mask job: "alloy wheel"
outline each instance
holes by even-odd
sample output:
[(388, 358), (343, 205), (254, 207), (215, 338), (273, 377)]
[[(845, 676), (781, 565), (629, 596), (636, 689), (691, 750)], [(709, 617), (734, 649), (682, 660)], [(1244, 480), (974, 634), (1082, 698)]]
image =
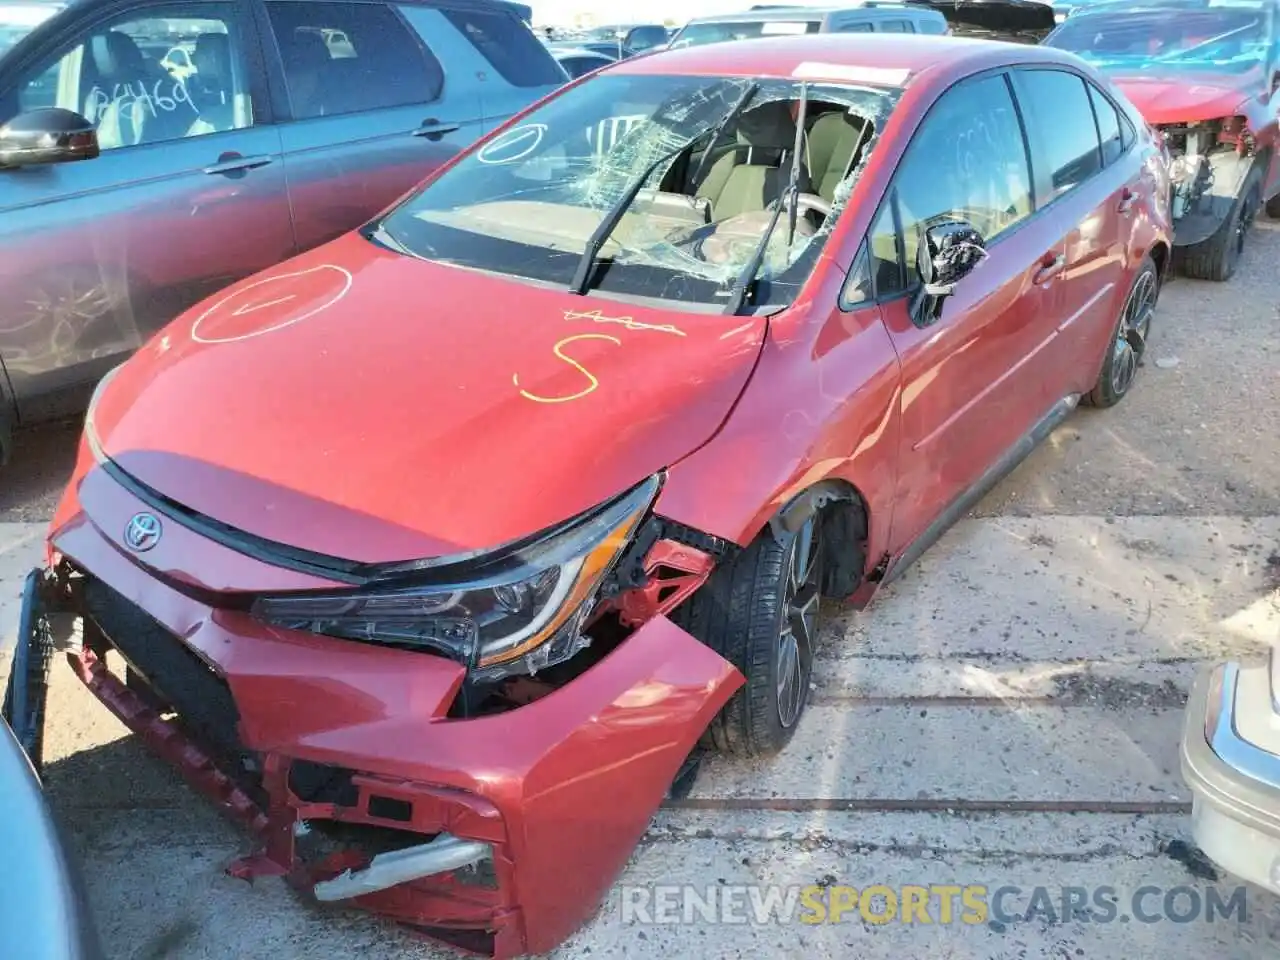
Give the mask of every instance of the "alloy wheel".
[(1157, 287), (1155, 275), (1149, 271), (1142, 274), (1127, 299), (1113, 348), (1115, 354), (1112, 369), (1112, 389), (1117, 394), (1123, 394), (1132, 383), (1145, 348), (1156, 303)]
[(782, 621), (776, 657), (777, 706), (779, 720), (784, 730), (795, 724), (806, 702), (812, 668), (819, 602), (819, 552), (818, 519), (816, 515), (811, 517), (797, 534), (788, 556), (788, 569), (782, 596)]

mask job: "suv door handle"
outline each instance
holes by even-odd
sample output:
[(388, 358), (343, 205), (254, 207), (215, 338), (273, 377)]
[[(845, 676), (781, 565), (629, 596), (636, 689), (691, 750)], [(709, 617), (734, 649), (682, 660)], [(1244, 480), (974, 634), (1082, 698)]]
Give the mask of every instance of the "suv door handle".
[(1064, 268), (1067, 260), (1064, 253), (1046, 254), (1041, 260), (1039, 268), (1033, 276), (1033, 284), (1041, 285), (1060, 273)]
[(417, 137), (425, 137), (429, 139), (438, 139), (446, 134), (460, 130), (460, 123), (443, 123), (433, 118), (424, 120), (420, 127), (413, 131), (411, 135)]
[(227, 174), (251, 169), (267, 165), (274, 161), (270, 155), (259, 155), (246, 157), (234, 152), (227, 152), (220, 155), (217, 163), (204, 167), (202, 172), (207, 175)]
[(1126, 215), (1131, 212), (1137, 196), (1136, 192), (1126, 187), (1122, 193), (1122, 198), (1117, 209), (1121, 215)]

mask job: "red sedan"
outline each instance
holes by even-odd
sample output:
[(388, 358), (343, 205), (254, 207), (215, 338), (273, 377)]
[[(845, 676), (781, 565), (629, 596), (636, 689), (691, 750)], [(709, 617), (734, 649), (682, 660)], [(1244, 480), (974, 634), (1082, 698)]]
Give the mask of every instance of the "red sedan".
[[(1171, 248), (1164, 155), (1135, 109), (1083, 61), (1057, 50), (984, 41), (828, 34), (715, 45), (632, 59), (567, 85), (476, 145), (369, 226), (237, 285), (181, 316), (100, 384), (88, 415), (78, 465), (54, 520), (33, 622), (58, 630), (82, 617), (84, 642), (69, 659), (93, 693), (196, 786), (260, 834), (263, 849), (234, 871), (285, 874), (320, 899), (364, 906), (449, 942), (502, 956), (549, 950), (590, 917), (666, 793), (706, 747), (748, 756), (781, 750), (803, 718), (821, 600), (868, 601), (1080, 403), (1114, 406), (1133, 387)], [(105, 667), (109, 650), (128, 664), (122, 678)]]

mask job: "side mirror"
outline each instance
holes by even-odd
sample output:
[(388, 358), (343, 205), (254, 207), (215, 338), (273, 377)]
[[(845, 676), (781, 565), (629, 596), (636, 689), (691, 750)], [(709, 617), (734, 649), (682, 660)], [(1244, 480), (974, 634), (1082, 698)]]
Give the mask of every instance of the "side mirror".
[(83, 116), (73, 111), (59, 108), (43, 108), (20, 114), (0, 128), (0, 167), (15, 167), (68, 162), (92, 159), (99, 156), (99, 145), (94, 125)]
[(921, 285), (915, 299), (913, 314), (923, 323), (933, 322), (939, 317), (943, 300), (952, 294), (959, 281), (972, 272), (987, 255), (983, 238), (971, 224), (963, 220), (943, 218), (922, 226), (919, 232), (917, 246), (917, 271)]

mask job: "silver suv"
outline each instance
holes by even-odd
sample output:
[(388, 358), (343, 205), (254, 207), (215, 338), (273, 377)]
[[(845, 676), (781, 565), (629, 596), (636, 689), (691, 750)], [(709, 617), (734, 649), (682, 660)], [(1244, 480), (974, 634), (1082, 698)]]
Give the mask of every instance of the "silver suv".
[(565, 82), (568, 77), (522, 19), (520, 6), (495, 0), (363, 0), (359, 3), (308, 0), (0, 0), (0, 426), (77, 413), (95, 381), (174, 315), (211, 292), (361, 225), (465, 146), (527, 104)]

